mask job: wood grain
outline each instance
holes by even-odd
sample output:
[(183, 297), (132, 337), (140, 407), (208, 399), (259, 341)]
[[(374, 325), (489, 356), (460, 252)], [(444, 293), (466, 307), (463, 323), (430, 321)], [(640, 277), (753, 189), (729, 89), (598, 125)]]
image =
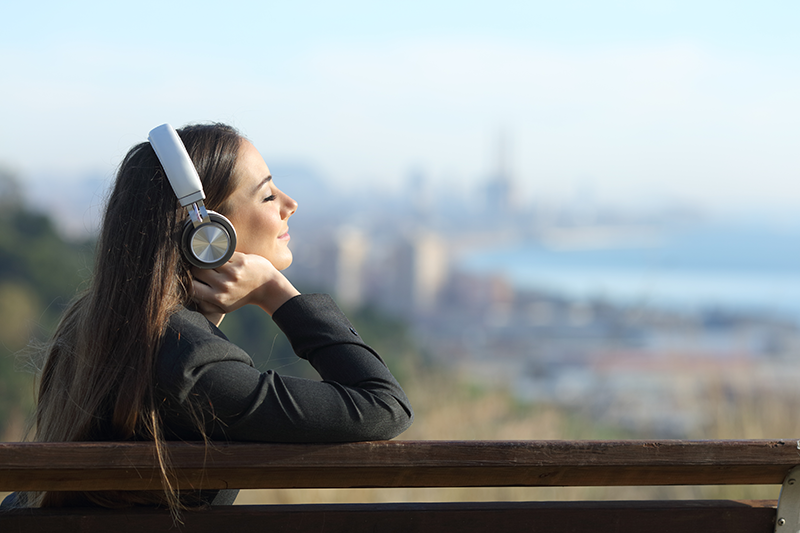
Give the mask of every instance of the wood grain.
[[(172, 468), (181, 488), (302, 488), (540, 486), (701, 485), (728, 484), (780, 484), (788, 471), (800, 462), (800, 451), (796, 440), (703, 441), (385, 441), (338, 444), (279, 444), (245, 443), (216, 444), (209, 447), (196, 443), (169, 443)], [(152, 446), (146, 443), (0, 443), (0, 491), (25, 490), (138, 490), (161, 488)]]

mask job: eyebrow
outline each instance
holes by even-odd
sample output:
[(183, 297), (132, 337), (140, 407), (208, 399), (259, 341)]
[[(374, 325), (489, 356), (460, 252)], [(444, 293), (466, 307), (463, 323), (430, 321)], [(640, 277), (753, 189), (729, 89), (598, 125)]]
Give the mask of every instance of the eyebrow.
[(257, 193), (264, 185), (268, 183), (273, 179), (272, 176), (273, 175), (269, 175), (261, 181), (253, 190), (254, 193)]

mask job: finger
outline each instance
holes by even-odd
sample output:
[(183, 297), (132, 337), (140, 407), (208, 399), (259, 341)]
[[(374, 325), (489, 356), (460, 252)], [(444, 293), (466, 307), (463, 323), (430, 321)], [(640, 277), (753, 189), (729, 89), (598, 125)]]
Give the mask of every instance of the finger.
[(193, 290), (192, 299), (203, 312), (220, 312), (224, 313), (225, 311), (216, 297), (216, 293), (209, 287), (201, 282), (194, 281), (193, 284)]
[(192, 279), (192, 293), (193, 298), (199, 301), (203, 301), (214, 300), (214, 291), (212, 287), (207, 283), (201, 280), (197, 279)]
[(210, 286), (210, 279), (212, 275), (208, 269), (202, 269), (195, 267), (193, 267), (190, 272), (194, 280), (200, 281), (205, 284)]
[(199, 284), (203, 285), (207, 287), (211, 287), (211, 285), (205, 281), (202, 281), (204, 280), (197, 278), (195, 278), (192, 280), (193, 284)]
[(204, 299), (202, 293), (202, 289), (200, 288), (202, 284), (196, 280), (192, 280), (191, 291), (190, 298), (197, 303), (201, 303)]

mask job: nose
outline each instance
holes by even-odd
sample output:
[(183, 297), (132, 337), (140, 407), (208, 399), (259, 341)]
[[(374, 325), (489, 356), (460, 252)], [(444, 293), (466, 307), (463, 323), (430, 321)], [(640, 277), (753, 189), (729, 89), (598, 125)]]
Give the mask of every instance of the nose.
[(285, 193), (281, 193), (283, 197), (282, 208), (282, 218), (287, 219), (296, 212), (298, 205), (296, 201)]

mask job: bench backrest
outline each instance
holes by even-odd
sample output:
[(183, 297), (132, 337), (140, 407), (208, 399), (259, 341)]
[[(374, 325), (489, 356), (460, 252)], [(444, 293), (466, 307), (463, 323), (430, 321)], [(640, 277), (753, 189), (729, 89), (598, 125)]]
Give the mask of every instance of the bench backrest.
[[(210, 489), (404, 487), (699, 485), (755, 484), (781, 484), (790, 469), (800, 463), (800, 441), (788, 440), (706, 441), (387, 441), (335, 444), (288, 444), (232, 443), (206, 446), (201, 443), (168, 443), (169, 457), (179, 486), (184, 489)], [(35, 490), (151, 490), (161, 488), (153, 446), (146, 443), (0, 443), (0, 491)]]

